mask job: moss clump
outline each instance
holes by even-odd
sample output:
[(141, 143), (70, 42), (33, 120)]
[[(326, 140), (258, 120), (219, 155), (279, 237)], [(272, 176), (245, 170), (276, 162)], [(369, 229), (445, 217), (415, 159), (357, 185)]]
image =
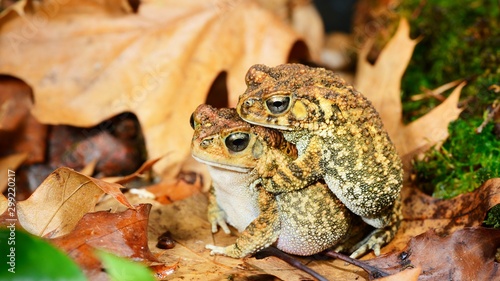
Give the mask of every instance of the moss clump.
[(500, 204), (499, 204), (490, 209), (490, 210), (488, 213), (487, 218), (484, 222), (485, 225), (488, 226), (495, 228), (500, 228)]
[(412, 95), (421, 93), (426, 89), (434, 89), (446, 83), (459, 79), (468, 79), (468, 85), (462, 90), (462, 98), (468, 100), (469, 105), (464, 112), (465, 116), (480, 116), (487, 105), (491, 104), (498, 94), (488, 89), (489, 85), (498, 84), (500, 79), (500, 14), (500, 6), (496, 0), (466, 0), (460, 1), (438, 0), (429, 1), (413, 0), (402, 1), (396, 13), (410, 19), (412, 37), (420, 36), (422, 40), (417, 45), (402, 82), (404, 113), (405, 122), (413, 121), (441, 102), (433, 98), (417, 101), (410, 100)]
[(420, 37), (421, 41), (417, 44), (413, 55), (402, 81), (404, 121), (410, 122), (425, 114), (442, 101), (432, 98), (413, 101), (412, 96), (455, 80), (466, 79), (468, 83), (462, 91), (461, 99), (465, 109), (458, 120), (449, 125), (450, 136), (440, 149), (432, 149), (426, 153), (423, 159), (414, 162), (415, 179), (424, 190), (440, 198), (449, 198), (468, 191), (473, 191), (489, 178), (500, 176), (500, 142), (493, 132), (493, 124), (488, 124), (480, 135), (474, 131), (482, 122), (484, 112), (500, 95), (492, 89), (491, 85), (500, 85), (500, 11), (499, 1), (487, 0), (466, 0), (460, 1), (438, 0), (427, 1), (415, 0), (401, 1), (396, 11), (400, 15), (409, 19), (413, 38)]
[(414, 161), (414, 170), (417, 183), (420, 186), (427, 192), (438, 198), (449, 198), (465, 192), (469, 192), (474, 190), (487, 180), (494, 177), (500, 177), (500, 140), (496, 138), (493, 132), (493, 123), (488, 124), (480, 134), (475, 133), (475, 129), (482, 123), (481, 119), (477, 118), (466, 121), (461, 119), (451, 123), (449, 127), (450, 136), (440, 149), (432, 149), (427, 152), (422, 160)]

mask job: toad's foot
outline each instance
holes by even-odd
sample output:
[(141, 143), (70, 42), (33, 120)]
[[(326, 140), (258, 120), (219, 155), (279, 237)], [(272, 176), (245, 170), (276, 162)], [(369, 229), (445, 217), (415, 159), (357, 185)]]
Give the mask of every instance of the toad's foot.
[(218, 230), (218, 226), (220, 226), (224, 232), (224, 233), (229, 234), (230, 234), (230, 230), (226, 222), (226, 215), (224, 211), (219, 209), (217, 210), (209, 210), (208, 217), (209, 222), (211, 223), (211, 227), (212, 233), (216, 233)]
[(392, 210), (389, 224), (385, 227), (376, 229), (364, 239), (353, 247), (354, 252), (349, 256), (352, 258), (356, 258), (361, 256), (368, 252), (368, 251), (373, 250), (375, 255), (379, 257), (381, 247), (387, 244), (393, 239), (397, 232), (401, 223), (402, 219), (401, 204), (400, 200), (397, 200)]
[(204, 247), (207, 249), (211, 250), (210, 255), (215, 255), (219, 254), (220, 255), (224, 255), (225, 253), (225, 247), (217, 246), (210, 244), (208, 244)]
[(213, 244), (207, 244), (204, 248), (211, 250), (210, 255), (214, 256), (215, 255), (221, 255), (230, 257), (235, 258), (241, 258), (245, 256), (242, 252), (235, 244), (224, 247), (212, 245)]
[(375, 255), (379, 257), (381, 247), (387, 243), (391, 238), (389, 232), (383, 229), (376, 229), (366, 238), (352, 248), (357, 249), (349, 256), (352, 258), (357, 258), (367, 253), (368, 251), (373, 250)]

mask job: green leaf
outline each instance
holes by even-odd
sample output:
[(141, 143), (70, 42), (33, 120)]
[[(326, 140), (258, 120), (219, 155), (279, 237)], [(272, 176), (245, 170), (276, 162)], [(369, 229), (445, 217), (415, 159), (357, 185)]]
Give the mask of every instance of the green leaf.
[(101, 260), (106, 270), (112, 281), (133, 281), (137, 280), (146, 281), (153, 281), (157, 280), (153, 277), (153, 274), (148, 268), (141, 264), (103, 251), (101, 250), (97, 250), (96, 253)]
[(22, 231), (15, 230), (15, 226), (0, 229), (0, 280), (86, 280), (85, 276), (75, 262), (67, 256), (61, 251), (42, 239)]

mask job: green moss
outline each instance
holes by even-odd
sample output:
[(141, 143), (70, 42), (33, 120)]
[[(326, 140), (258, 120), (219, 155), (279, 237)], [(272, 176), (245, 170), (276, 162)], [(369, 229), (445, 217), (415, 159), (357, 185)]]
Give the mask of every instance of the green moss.
[(418, 0), (402, 1), (396, 12), (410, 19), (412, 37), (420, 37), (421, 41), (417, 45), (402, 82), (404, 118), (406, 122), (412, 121), (426, 113), (441, 102), (433, 98), (417, 101), (410, 100), (412, 95), (421, 93), (426, 89), (433, 89), (452, 81), (459, 79), (468, 79), (468, 85), (462, 90), (462, 98), (469, 101), (464, 116), (478, 116), (498, 96), (493, 91), (486, 89), (493, 84), (499, 84), (500, 75), (500, 12), (498, 1), (492, 0), (465, 0), (461, 1), (435, 0), (424, 1)]
[(487, 215), (487, 219), (483, 222), (486, 226), (490, 226), (494, 228), (500, 228), (500, 203), (492, 208), (491, 208)]
[(433, 149), (429, 150), (425, 155), (424, 159), (414, 162), (414, 168), (417, 184), (427, 192), (438, 198), (450, 198), (459, 194), (472, 191), (477, 188), (488, 179), (500, 176), (500, 140), (496, 138), (493, 132), (493, 124), (491, 123), (486, 126), (481, 134), (476, 134), (475, 129), (482, 123), (482, 119), (475, 118), (467, 121), (460, 119), (450, 124), (449, 129), (450, 135), (448, 139), (439, 150)]
[(467, 85), (462, 91), (461, 100), (464, 110), (459, 119), (449, 125), (450, 136), (440, 149), (432, 149), (426, 153), (423, 160), (414, 161), (414, 171), (417, 184), (427, 192), (439, 198), (449, 198), (475, 189), (488, 179), (494, 177), (500, 177), (500, 142), (492, 132), (493, 124), (486, 126), (481, 134), (476, 134), (475, 129), (483, 122), (483, 112), (500, 96), (489, 87), (500, 84), (500, 23), (500, 6), (496, 0), (466, 0), (460, 1), (438, 0), (405, 0), (396, 10), (398, 14), (409, 19), (413, 38), (420, 37), (421, 41), (417, 44), (413, 55), (402, 81), (402, 94), (404, 118), (405, 122), (410, 122), (427, 113), (441, 102), (431, 97), (416, 101), (411, 100), (412, 95), (423, 93), (426, 89), (433, 89), (452, 81), (460, 79), (467, 79)]

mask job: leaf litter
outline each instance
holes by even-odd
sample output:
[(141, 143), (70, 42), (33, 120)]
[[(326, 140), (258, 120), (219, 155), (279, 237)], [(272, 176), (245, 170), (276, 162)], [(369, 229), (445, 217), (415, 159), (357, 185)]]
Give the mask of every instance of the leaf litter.
[(101, 270), (102, 266), (100, 261), (95, 257), (95, 249), (105, 250), (119, 256), (129, 258), (136, 261), (143, 261), (147, 263), (153, 263), (158, 262), (156, 258), (150, 251), (148, 245), (148, 236), (146, 235), (148, 226), (148, 219), (151, 205), (146, 204), (142, 204), (133, 209), (128, 209), (122, 212), (114, 213), (103, 211), (86, 214), (78, 223), (72, 232), (67, 235), (52, 239), (49, 241), (64, 251), (78, 263), (90, 280), (107, 280), (105, 272)]
[[(158, 170), (167, 170), (171, 177), (177, 174), (188, 149), (186, 142), (192, 132), (187, 124), (188, 116), (196, 105), (203, 102), (208, 88), (214, 76), (222, 70), (228, 71), (229, 104), (234, 104), (238, 93), (242, 92), (244, 74), (250, 65), (257, 62), (272, 64), (283, 62), (296, 37), (276, 27), (274, 35), (265, 34), (263, 38), (270, 37), (285, 38), (272, 55), (279, 59), (264, 56), (265, 45), (274, 43), (258, 38), (252, 44), (256, 53), (230, 61), (218, 62), (217, 69), (206, 69), (202, 60), (187, 62), (185, 54), (167, 55), (171, 61), (161, 61), (151, 65), (151, 59), (145, 58), (142, 64), (132, 54), (123, 66), (113, 60), (117, 58), (115, 50), (99, 53), (97, 58), (81, 57), (87, 61), (97, 62), (100, 78), (87, 70), (82, 77), (76, 77), (71, 65), (64, 65), (59, 69), (12, 69), (13, 65), (20, 65), (17, 57), (1, 56), (13, 60), (0, 63), (0, 70), (16, 74), (34, 85), (34, 93), (41, 102), (35, 105), (35, 116), (47, 123), (70, 122), (75, 125), (96, 124), (112, 114), (127, 111), (135, 112), (145, 129), (145, 135), (150, 157), (161, 156), (175, 147), (178, 153), (165, 159)], [(223, 275), (236, 278), (275, 276), (284, 280), (302, 280), (311, 278), (272, 256), (259, 261), (251, 257), (240, 260), (223, 257), (211, 257), (203, 247), (207, 243), (225, 245), (232, 243), (236, 237), (220, 233), (212, 234), (206, 216), (206, 197), (199, 193), (185, 200), (164, 206), (154, 200), (138, 198), (128, 194), (131, 202), (150, 202), (153, 206), (150, 220), (148, 244), (159, 260), (166, 264), (180, 264), (174, 274), (165, 278), (195, 280), (218, 279)], [(457, 103), (462, 83), (440, 107), (408, 126), (401, 123), (400, 81), (416, 41), (409, 38), (407, 22), (401, 21), (400, 27), (373, 67), (361, 58), (356, 79), (357, 88), (371, 99), (381, 114), (402, 158), (411, 159), (415, 153), (446, 138), (448, 123), (460, 113)], [(398, 235), (383, 251), (400, 250), (381, 258), (392, 256), (397, 262), (411, 237), (416, 236), (405, 251), (412, 252), (413, 275), (421, 269), (425, 277), (426, 259), (419, 259), (414, 251), (422, 251), (419, 241), (443, 241), (442, 235), (448, 235), (446, 240), (452, 244), (469, 243), (475, 249), (483, 249), (473, 241), (465, 240), (461, 236), (484, 234), (482, 229), (463, 229), (464, 226), (477, 226), (481, 224), (487, 210), (498, 203), (498, 181), (489, 181), (478, 191), (447, 201), (432, 199), (407, 186), (403, 190), (405, 219)], [(180, 42), (199, 45), (206, 49), (206, 44), (214, 44), (209, 37), (223, 38), (228, 31), (221, 27), (232, 19), (245, 17), (245, 23), (255, 24), (247, 15), (260, 13), (254, 6), (243, 4), (226, 7), (228, 16), (213, 15), (209, 7), (195, 4), (175, 6), (170, 15), (159, 13), (158, 1), (146, 1), (138, 16), (130, 14), (118, 1), (108, 9), (94, 7), (101, 17), (95, 22), (108, 29), (110, 36), (115, 30), (132, 25), (132, 37), (121, 39), (132, 43), (142, 28), (157, 20), (163, 24), (185, 24), (176, 17), (182, 14), (197, 21), (174, 34), (172, 44)], [(94, 32), (100, 29), (83, 13), (73, 18), (76, 10), (88, 8), (87, 2), (73, 2), (63, 6), (49, 20), (44, 29), (34, 33), (48, 50), (55, 45), (49, 33), (52, 28), (64, 30), (68, 45), (83, 43), (73, 36), (79, 29), (72, 25), (64, 26), (68, 19)], [(332, 280), (366, 280), (366, 274), (359, 269), (336, 260), (328, 260), (316, 256), (300, 259), (307, 265)], [(179, 91), (172, 96), (183, 100), (177, 102), (184, 105), (175, 116), (169, 115), (170, 111), (162, 107), (163, 114), (151, 114), (149, 110), (159, 103), (156, 94), (166, 89), (181, 80), (196, 87)], [(14, 29), (23, 27), (23, 19), (30, 19), (35, 15), (24, 7), (27, 1), (21, 2), (0, 19), (2, 24), (9, 21)], [(52, 225), (42, 223), (32, 230), (42, 234), (70, 236), (72, 227), (54, 220)], [(173, 249), (161, 250), (155, 248), (156, 238), (168, 229), (177, 244)], [(40, 66), (51, 66), (62, 57), (40, 56), (26, 44), (21, 44), (22, 53), (45, 61)], [(153, 52), (155, 45), (148, 41), (140, 39), (123, 53), (145, 48), (151, 56), (165, 57), (164, 53)], [(184, 38), (179, 34), (194, 30), (211, 23), (209, 35), (201, 38)], [(135, 93), (120, 90), (131, 85), (149, 86), (148, 99), (136, 100), (139, 89)], [(111, 100), (95, 94), (107, 89), (117, 89), (119, 106)], [(75, 116), (76, 106), (83, 104), (111, 109), (117, 111), (87, 110)], [(130, 62), (134, 64), (127, 79), (112, 76), (125, 72), (110, 72), (115, 66), (125, 70)], [(108, 206), (118, 210), (126, 208), (115, 201), (108, 200), (101, 203), (99, 209)], [(175, 135), (164, 133), (175, 131), (169, 126), (186, 123)], [(100, 191), (94, 190), (81, 198), (94, 200)], [(72, 48), (60, 52), (52, 52), (57, 56), (71, 56)], [(26, 207), (41, 208), (42, 200), (35, 204), (27, 200)], [(155, 75), (164, 78), (166, 82), (150, 84)], [(87, 47), (103, 49), (97, 44), (106, 40), (96, 40)], [(208, 56), (196, 50), (193, 57), (201, 59)], [(197, 83), (187, 81), (181, 77), (194, 77)], [(54, 106), (64, 110), (60, 113), (50, 109)], [(236, 54), (241, 46), (236, 44), (232, 54)], [(148, 237), (144, 229), (136, 234)], [(165, 41), (161, 50), (173, 50), (165, 45)], [(196, 96), (186, 94), (182, 91), (195, 92)], [(168, 138), (159, 138), (160, 134), (173, 136)], [(264, 15), (266, 25), (272, 20)], [(435, 229), (440, 236), (426, 230)], [(66, 79), (65, 74), (78, 79)], [(119, 219), (110, 219), (113, 223), (119, 223)], [(399, 264), (394, 272), (404, 268)], [(110, 80), (121, 84), (109, 85)], [(118, 189), (116, 196), (123, 200)], [(112, 22), (114, 16), (122, 19)], [(179, 69), (188, 69), (188, 75)], [(83, 226), (80, 231), (90, 231)], [(85, 183), (95, 182), (86, 178)], [(368, 254), (364, 259), (374, 258)], [(40, 12), (45, 6), (38, 6)], [(169, 68), (172, 61), (175, 67)], [(59, 211), (51, 210), (53, 215)]]
[(120, 191), (120, 185), (107, 182), (87, 176), (67, 168), (59, 168), (51, 174), (36, 190), (28, 199), (17, 203), (17, 214), (19, 222), (24, 229), (33, 234), (40, 236), (56, 237), (67, 233), (72, 230), (83, 215), (93, 210), (95, 205), (104, 193), (109, 194), (119, 202), (129, 208), (134, 208), (126, 199)]

